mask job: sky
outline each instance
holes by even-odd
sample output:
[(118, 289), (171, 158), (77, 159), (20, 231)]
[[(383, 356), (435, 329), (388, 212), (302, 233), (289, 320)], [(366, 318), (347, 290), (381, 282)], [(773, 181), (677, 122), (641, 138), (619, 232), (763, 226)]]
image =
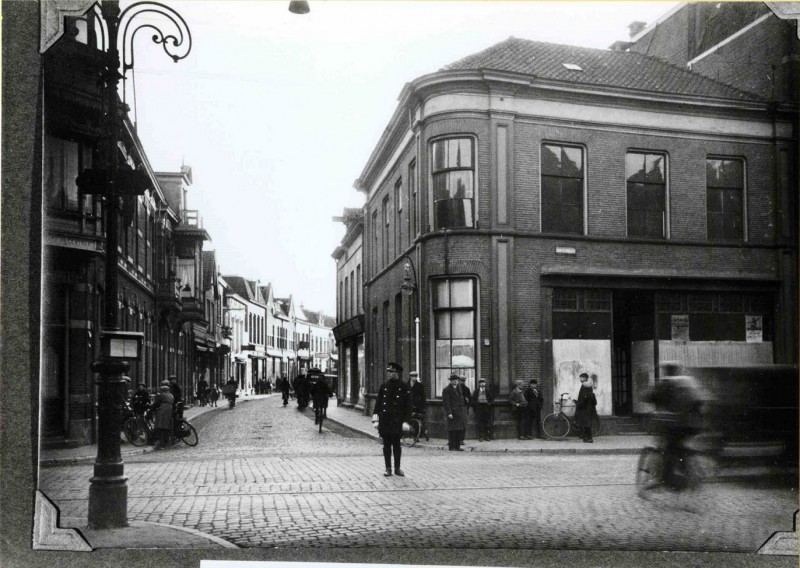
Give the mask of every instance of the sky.
[(604, 49), (617, 40), (628, 40), (628, 25), (635, 20), (651, 23), (678, 4), (674, 2), (530, 2), (470, 1), (310, 0), (311, 13), (299, 16), (288, 11), (289, 0), (166, 0), (186, 21), (193, 35), (190, 56), (176, 63), (150, 41), (147, 29), (136, 36), (134, 72), (126, 80), (126, 98), (146, 153), (155, 171), (178, 171), (182, 164), (192, 167), (193, 183), (189, 190), (188, 209), (198, 209), (212, 240), (203, 248), (215, 251), (222, 275), (235, 275), (272, 284), (276, 298), (292, 296), (297, 304), (335, 317), (336, 265), (331, 255), (345, 234), (344, 224), (332, 220), (347, 207), (361, 207), (365, 196), (352, 189), (396, 107), (398, 96), (406, 83), (510, 37)]

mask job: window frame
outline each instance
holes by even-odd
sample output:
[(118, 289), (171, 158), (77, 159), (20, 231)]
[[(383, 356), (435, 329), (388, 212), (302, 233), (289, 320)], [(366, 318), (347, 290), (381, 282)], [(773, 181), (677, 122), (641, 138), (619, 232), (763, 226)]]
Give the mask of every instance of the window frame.
[[(477, 229), (479, 216), (478, 205), (478, 186), (479, 180), (477, 162), (478, 164), (478, 136), (473, 133), (450, 133), (450, 134), (434, 137), (428, 140), (429, 190), (430, 207), (429, 212), (430, 225), (436, 230), (453, 229)], [(452, 140), (469, 140), (471, 147), (471, 167), (467, 168), (461, 167), (446, 167), (440, 170), (436, 170), (434, 162), (435, 156), (434, 145)], [(472, 196), (468, 198), (454, 198), (437, 200), (435, 193), (435, 179), (437, 175), (456, 171), (472, 171)], [(465, 220), (465, 226), (439, 226), (437, 219), (437, 203), (441, 201), (449, 201), (455, 199), (469, 200), (471, 204), (471, 220)]]
[[(561, 234), (575, 234), (580, 236), (584, 236), (588, 234), (588, 186), (587, 182), (588, 172), (588, 151), (586, 146), (582, 144), (564, 142), (549, 140), (543, 140), (539, 146), (539, 222), (540, 232), (544, 233)], [(576, 149), (581, 152), (582, 167), (581, 190), (581, 221), (582, 225), (579, 232), (575, 231), (562, 231), (546, 230), (544, 226), (544, 210), (545, 196), (544, 179), (546, 175), (543, 168), (544, 146), (554, 146), (562, 148)], [(547, 177), (552, 177), (562, 179), (578, 179), (570, 176), (552, 176), (547, 173)]]
[[(748, 242), (747, 207), (747, 162), (744, 157), (738, 156), (726, 156), (714, 154), (710, 154), (706, 156), (705, 163), (706, 179), (705, 183), (706, 193), (706, 236), (707, 240), (717, 242)], [(723, 235), (711, 236), (711, 224), (709, 221), (710, 212), (708, 206), (709, 189), (716, 189), (722, 191), (737, 189), (735, 188), (720, 186), (710, 186), (708, 182), (708, 165), (711, 160), (738, 162), (741, 166), (741, 184), (738, 190), (740, 194), (741, 210), (739, 214), (741, 225), (741, 234), (736, 237), (727, 237), (724, 233), (724, 224), (723, 227)], [(723, 210), (720, 214), (725, 218), (726, 214)]]
[[(473, 390), (480, 372), (480, 344), (478, 340), (480, 334), (479, 323), (479, 279), (476, 275), (468, 274), (450, 275), (431, 279), (431, 320), (433, 344), (433, 372), (432, 383), (435, 397), (441, 399), (442, 391), (448, 384), (447, 377), (454, 372), (460, 374), (466, 370), (471, 370), (465, 374), (467, 378), (466, 384)], [(438, 314), (471, 313), (472, 317), (472, 335), (471, 339), (474, 358), (474, 367), (452, 367), (452, 341), (461, 340), (468, 338), (454, 338), (452, 333), (453, 323), (453, 318), (449, 318), (450, 326), (448, 337), (439, 338)], [(452, 285), (453, 281), (469, 281), (471, 285), (471, 297), (469, 306), (452, 306)], [(438, 341), (450, 341), (450, 360), (447, 365), (440, 365), (438, 359)], [(447, 306), (439, 306), (438, 287), (441, 282), (448, 282), (448, 289), (449, 301)]]
[[(669, 182), (670, 176), (670, 162), (669, 155), (666, 151), (649, 149), (631, 148), (626, 151), (625, 156), (625, 189), (626, 205), (625, 209), (626, 227), (626, 237), (635, 238), (659, 240), (666, 240), (670, 239), (670, 186)], [(645, 165), (647, 162), (647, 156), (663, 156), (664, 162), (663, 200), (662, 215), (662, 225), (661, 236), (655, 236), (644, 234), (631, 234), (630, 219), (630, 185), (628, 167), (628, 156), (633, 154), (644, 155)], [(643, 182), (642, 185), (658, 185), (656, 184)]]

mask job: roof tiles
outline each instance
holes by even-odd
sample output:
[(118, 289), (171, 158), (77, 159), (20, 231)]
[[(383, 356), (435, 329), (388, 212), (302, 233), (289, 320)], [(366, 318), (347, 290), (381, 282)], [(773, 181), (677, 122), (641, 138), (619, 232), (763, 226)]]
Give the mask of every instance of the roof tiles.
[[(441, 70), (493, 70), (532, 75), (540, 79), (585, 85), (598, 86), (681, 95), (752, 101), (759, 100), (757, 96), (671, 64), (657, 58), (638, 53), (606, 50), (547, 43), (510, 37), (506, 40), (446, 66)], [(563, 64), (573, 64), (581, 67), (581, 71), (568, 69)]]

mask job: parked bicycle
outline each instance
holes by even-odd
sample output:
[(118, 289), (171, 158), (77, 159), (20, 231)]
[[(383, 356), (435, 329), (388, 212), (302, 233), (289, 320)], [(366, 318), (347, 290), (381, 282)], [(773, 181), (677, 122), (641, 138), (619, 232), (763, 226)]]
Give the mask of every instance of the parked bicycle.
[[(562, 439), (566, 437), (572, 429), (579, 430), (575, 422), (573, 417), (568, 415), (564, 411), (565, 408), (571, 408), (575, 406), (567, 404), (570, 399), (569, 393), (561, 393), (559, 401), (554, 402), (558, 406), (558, 410), (546, 416), (542, 420), (542, 428), (546, 436), (552, 439)], [(592, 424), (592, 432), (593, 436), (600, 436), (604, 434), (604, 429), (603, 422), (595, 415)]]
[(425, 436), (427, 441), (429, 439), (427, 431), (425, 427), (423, 415), (414, 412), (411, 419), (408, 423), (409, 425), (408, 429), (404, 428), (401, 440), (401, 444), (406, 447), (413, 447), (418, 442), (421, 435)]
[(183, 418), (183, 402), (178, 402), (175, 406), (173, 418), (173, 439), (179, 439), (189, 446), (195, 446), (199, 443), (199, 438), (196, 430), (193, 425)]
[(122, 430), (128, 443), (138, 447), (146, 446), (152, 440), (153, 428), (152, 419), (148, 418), (147, 414), (136, 414), (132, 412), (124, 422)]

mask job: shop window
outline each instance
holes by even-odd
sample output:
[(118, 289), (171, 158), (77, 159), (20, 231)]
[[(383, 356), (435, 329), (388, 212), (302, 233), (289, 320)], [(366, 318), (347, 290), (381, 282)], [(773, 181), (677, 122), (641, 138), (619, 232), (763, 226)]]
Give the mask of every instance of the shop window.
[(552, 144), (542, 144), (541, 183), (541, 206), (542, 232), (574, 234), (584, 234), (584, 158), (582, 148)]
[(469, 227), (473, 227), (475, 223), (474, 204), (474, 141), (470, 138), (450, 138), (433, 142), (431, 150), (431, 164), (435, 225), (435, 229)]
[(447, 385), (449, 376), (454, 373), (467, 379), (467, 385), (474, 389), (476, 369), (476, 293), (475, 280), (471, 278), (452, 278), (436, 280), (434, 295), (435, 357), (435, 380), (434, 393), (438, 398)]
[(627, 218), (628, 236), (655, 238), (666, 238), (666, 156), (661, 154), (638, 152), (629, 152), (626, 156), (627, 200)]
[(707, 210), (707, 232), (709, 240), (743, 241), (744, 236), (744, 166), (742, 160), (719, 158), (708, 158), (706, 162)]

